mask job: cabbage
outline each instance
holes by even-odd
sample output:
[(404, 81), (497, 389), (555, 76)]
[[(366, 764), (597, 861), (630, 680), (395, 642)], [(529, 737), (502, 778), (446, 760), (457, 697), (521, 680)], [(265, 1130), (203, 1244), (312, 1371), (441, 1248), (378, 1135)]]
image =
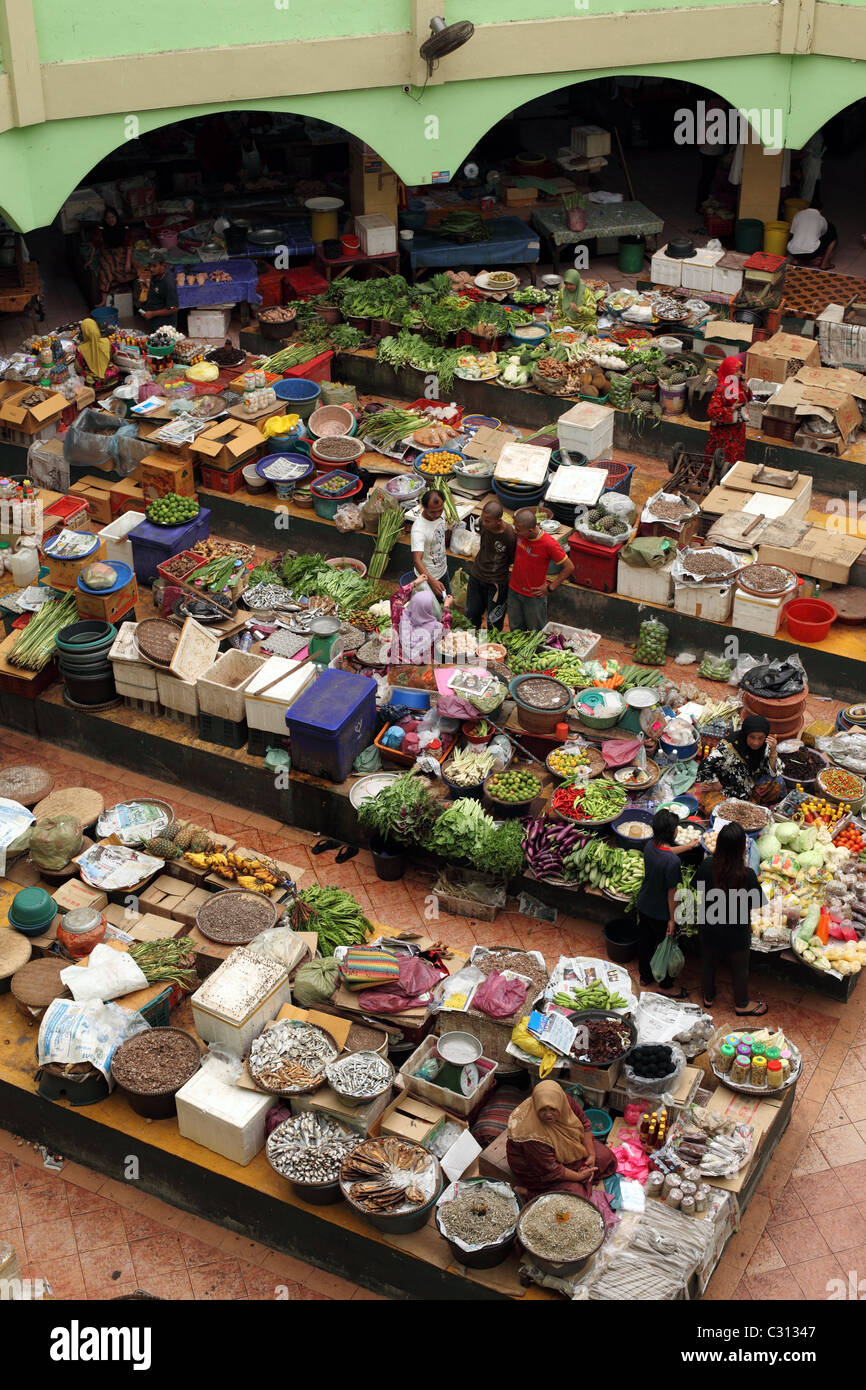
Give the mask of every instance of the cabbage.
[(781, 844), (777, 837), (769, 830), (757, 840), (757, 846), (761, 860), (766, 860), (781, 852)]
[(795, 852), (801, 852), (814, 849), (818, 836), (818, 830), (816, 826), (804, 826), (799, 831), (796, 845), (791, 844)]
[(774, 826), (774, 833), (776, 837), (782, 845), (788, 845), (800, 834), (801, 827), (796, 821), (780, 822)]
[(801, 867), (818, 869), (822, 867), (823, 863), (823, 856), (818, 852), (813, 850), (811, 851), (806, 851), (798, 856)]

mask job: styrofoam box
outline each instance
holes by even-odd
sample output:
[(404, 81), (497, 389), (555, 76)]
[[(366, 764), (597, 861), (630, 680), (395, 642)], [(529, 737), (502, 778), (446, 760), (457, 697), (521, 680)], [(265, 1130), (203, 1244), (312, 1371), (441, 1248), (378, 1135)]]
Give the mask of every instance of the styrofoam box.
[(187, 333), (190, 338), (224, 339), (228, 333), (231, 321), (233, 305), (212, 305), (211, 306), (188, 310), (188, 322)]
[(712, 291), (712, 285), (714, 268), (717, 262), (723, 258), (724, 251), (715, 251), (699, 250), (694, 258), (683, 259), (681, 285), (685, 288), (708, 292)]
[(355, 229), (360, 241), (362, 252), (367, 255), (377, 255), (396, 254), (397, 246), (397, 228), (389, 218), (380, 213), (363, 214), (354, 217)]
[(651, 277), (654, 283), (672, 286), (680, 286), (682, 282), (682, 271), (683, 263), (682, 259), (668, 257), (662, 252), (656, 252), (651, 259)]
[(744, 272), (740, 269), (715, 266), (713, 270), (713, 276), (711, 290), (715, 293), (735, 295), (743, 288)]
[(118, 694), (157, 701), (159, 697), (156, 677), (156, 669), (143, 663), (112, 662)]
[(197, 715), (199, 711), (198, 689), (196, 683), (185, 680), (169, 672), (158, 670), (156, 672), (158, 697), (161, 704), (166, 708), (190, 715)]
[(790, 594), (775, 598), (759, 597), (746, 594), (739, 590), (735, 590), (731, 619), (731, 626), (768, 636), (775, 636), (782, 622), (784, 605), (790, 600)]
[(204, 1065), (176, 1094), (178, 1132), (184, 1137), (242, 1166), (246, 1166), (265, 1146), (266, 1115), (277, 1102), (277, 1098), (230, 1084), (212, 1074), (216, 1069)]
[(283, 1004), (291, 1001), (291, 989), (288, 975), (278, 963), (238, 947), (210, 975), (191, 998), (195, 1029), (202, 1041), (222, 1043), (233, 1054), (243, 1058), (250, 1044), (267, 1022), (275, 1018)]
[[(245, 702), (248, 727), (278, 734), (285, 734), (286, 728), (285, 719), (286, 713), (293, 703), (313, 681), (317, 675), (313, 662), (273, 657), (245, 688)], [(266, 669), (278, 664), (283, 669), (276, 672), (276, 679), (272, 673), (264, 680)]]
[(557, 422), (557, 431), (560, 447), (570, 451), (584, 453), (590, 462), (609, 452), (613, 445), (615, 414), (614, 408), (582, 401), (563, 414)]
[(106, 559), (108, 563), (125, 563), (134, 569), (131, 541), (127, 539), (130, 531), (146, 520), (145, 514), (137, 511), (128, 511), (101, 529), (98, 534), (106, 543)]
[(670, 602), (673, 589), (672, 567), (673, 560), (657, 569), (646, 566), (628, 566), (620, 556), (617, 572), (617, 594), (645, 602), (666, 605)]
[(250, 680), (265, 663), (265, 658), (232, 648), (217, 659), (197, 682), (200, 711), (212, 714), (229, 721), (239, 722), (245, 718), (245, 689)]
[(571, 150), (575, 153), (588, 157), (596, 157), (608, 155), (611, 150), (611, 137), (610, 132), (596, 125), (584, 125), (571, 128)]
[(733, 600), (733, 584), (692, 584), (682, 581), (674, 580), (674, 607), (675, 611), (717, 622), (729, 622)]

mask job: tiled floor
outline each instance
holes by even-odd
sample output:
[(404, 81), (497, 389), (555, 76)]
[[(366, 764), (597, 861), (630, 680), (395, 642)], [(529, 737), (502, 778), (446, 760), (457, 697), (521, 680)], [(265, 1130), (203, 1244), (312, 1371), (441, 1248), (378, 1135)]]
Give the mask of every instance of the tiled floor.
[[(773, 1018), (800, 1044), (805, 1062), (791, 1124), (707, 1291), (707, 1299), (824, 1299), (828, 1281), (858, 1270), (866, 1277), (866, 997), (862, 985), (845, 1006), (802, 987), (758, 978), (753, 992), (771, 1002)], [(0, 1131), (0, 1238), (14, 1243), (26, 1272), (49, 1279), (59, 1296), (102, 1297), (139, 1287), (181, 1298), (271, 1298), (275, 1284), (287, 1284), (290, 1298), (372, 1297), (366, 1291), (197, 1219), (70, 1163), (59, 1176), (44, 1171), (40, 1156)], [(137, 776), (97, 760), (3, 731), (4, 762), (32, 761), (50, 767), (57, 787), (87, 784), (116, 799), (146, 792), (169, 799), (177, 813), (207, 827), (243, 829), (244, 843), (287, 858), (326, 881), (350, 889), (369, 915), (396, 928), (426, 930), (462, 949), (504, 942), (540, 950), (551, 965), (560, 954), (599, 953), (599, 927), (562, 914), (554, 926), (513, 913), (501, 913), (493, 925), (445, 915), (432, 924), (425, 916), (430, 875), (411, 869), (400, 883), (381, 883), (365, 850), (342, 868), (307, 853), (316, 837), (235, 806), (184, 793), (172, 785)], [(714, 1015), (720, 1027), (734, 1021), (730, 982), (722, 980)], [(683, 979), (696, 998), (699, 984), (697, 958), (689, 955)]]

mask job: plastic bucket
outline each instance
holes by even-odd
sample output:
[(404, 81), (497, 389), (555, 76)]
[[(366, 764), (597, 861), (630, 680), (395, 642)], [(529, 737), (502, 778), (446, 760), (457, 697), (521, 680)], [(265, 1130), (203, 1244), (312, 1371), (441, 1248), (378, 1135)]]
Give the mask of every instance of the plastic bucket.
[(293, 411), (300, 415), (305, 421), (315, 409), (321, 395), (321, 386), (317, 382), (301, 377), (290, 377), (274, 384), (274, 390), (278, 400), (291, 403)]
[(824, 640), (837, 616), (837, 611), (833, 605), (825, 601), (816, 599), (793, 599), (786, 606), (784, 612), (789, 635), (796, 640), (815, 642)]
[(741, 219), (735, 223), (735, 247), (738, 252), (748, 254), (761, 250), (763, 242), (763, 223), (757, 219)]
[(622, 273), (637, 274), (642, 270), (645, 253), (645, 243), (643, 237), (626, 236), (619, 238), (618, 268)]
[(682, 414), (685, 408), (686, 384), (682, 383), (673, 385), (660, 381), (660, 402), (664, 413), (671, 414)]
[(376, 841), (371, 846), (371, 852), (377, 877), (385, 881), (394, 881), (403, 877), (406, 869), (406, 856), (403, 850), (390, 850), (380, 841)]
[(119, 318), (119, 311), (114, 306), (100, 306), (91, 311), (90, 316), (98, 325), (101, 329), (107, 327), (112, 329), (117, 327)]
[(790, 223), (786, 221), (772, 221), (764, 224), (763, 249), (765, 253), (785, 256), (790, 232)]
[(612, 1117), (606, 1111), (592, 1108), (584, 1111), (586, 1118), (591, 1121), (593, 1138), (604, 1144), (613, 1125)]
[(783, 217), (789, 223), (791, 223), (797, 212), (807, 209), (809, 205), (808, 201), (802, 198), (795, 197), (785, 198), (783, 205)]
[(614, 963), (626, 965), (638, 955), (639, 933), (636, 921), (632, 918), (621, 917), (612, 919), (603, 927), (603, 934), (608, 957)]

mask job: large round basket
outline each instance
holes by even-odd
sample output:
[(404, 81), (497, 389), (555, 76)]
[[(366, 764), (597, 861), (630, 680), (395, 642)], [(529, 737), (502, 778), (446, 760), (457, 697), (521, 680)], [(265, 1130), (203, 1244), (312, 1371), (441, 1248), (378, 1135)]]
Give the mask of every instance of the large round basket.
[[(176, 1113), (175, 1097), (177, 1093), (198, 1070), (201, 1064), (201, 1053), (197, 1040), (183, 1030), (173, 1027), (157, 1027), (129, 1038), (116, 1049), (111, 1062), (111, 1074), (118, 1088), (125, 1096), (133, 1110), (150, 1119), (167, 1118)], [(155, 1058), (168, 1052), (172, 1054), (171, 1063), (176, 1066), (176, 1074), (169, 1085), (162, 1089), (148, 1089), (145, 1082), (135, 1075), (135, 1060), (148, 1056)]]
[[(582, 1270), (602, 1246), (605, 1236), (604, 1220), (599, 1211), (586, 1199), (573, 1194), (545, 1193), (530, 1201), (523, 1209), (518, 1220), (517, 1233), (518, 1239), (533, 1263), (546, 1272), (565, 1277), (575, 1274)], [(582, 1203), (597, 1216), (599, 1232), (597, 1241), (587, 1253), (575, 1259), (556, 1260), (540, 1255), (532, 1246), (526, 1235), (527, 1219), (539, 1204), (560, 1202), (566, 1207), (574, 1203)]]
[[(376, 1100), (392, 1087), (395, 1074), (395, 1069), (389, 1060), (378, 1053), (363, 1050), (352, 1054), (346, 1054), (329, 1063), (325, 1069), (326, 1078), (330, 1087), (345, 1105), (354, 1108), (369, 1104)], [(356, 1062), (361, 1063), (364, 1058), (372, 1068), (381, 1073), (381, 1080), (374, 1089), (362, 1095), (352, 1095), (347, 1090), (343, 1080), (346, 1067)]]
[[(251, 1050), (248, 1059), (248, 1065), (251, 1077), (260, 1089), (274, 1095), (287, 1096), (311, 1093), (321, 1088), (326, 1082), (325, 1063), (311, 1082), (298, 1084), (284, 1084), (278, 1087), (262, 1079), (263, 1070), (257, 1063)], [(266, 1031), (272, 1035), (276, 1029), (278, 1041), (280, 1032), (287, 1034), (294, 1028), (301, 1026), (299, 1021), (291, 1019), (284, 1019)], [(334, 1061), (339, 1054), (340, 1048), (331, 1033), (317, 1025), (307, 1024), (307, 1026), (322, 1034), (334, 1049)]]
[[(466, 1250), (449, 1235), (441, 1218), (448, 1202), (437, 1205), (435, 1215), (436, 1226), (440, 1234), (447, 1243), (456, 1261), (469, 1268), (490, 1269), (502, 1264), (511, 1252), (517, 1237), (517, 1223), (521, 1199), (510, 1188), (515, 1204), (514, 1225), (496, 1240), (472, 1250)], [(456, 1195), (463, 1195), (474, 1190), (482, 1201), (486, 1188), (495, 1186), (487, 1178), (465, 1180), (459, 1184), (460, 1190)]]
[[(343, 1201), (338, 1172), (334, 1178), (319, 1181), (303, 1180), (289, 1176), (279, 1168), (278, 1152), (281, 1146), (291, 1141), (298, 1130), (305, 1126), (306, 1114), (291, 1117), (275, 1127), (267, 1139), (265, 1149), (266, 1157), (274, 1172), (290, 1184), (295, 1194), (303, 1201), (312, 1205), (327, 1205)], [(339, 1133), (349, 1146), (355, 1147), (361, 1140), (362, 1136), (331, 1116), (319, 1116), (319, 1123), (333, 1133)], [(307, 1152), (314, 1152), (319, 1145), (314, 1142), (308, 1142), (303, 1145)]]
[(133, 640), (138, 654), (142, 659), (152, 665), (165, 669), (169, 667), (181, 635), (181, 628), (174, 623), (160, 618), (144, 619), (138, 624)]
[(33, 765), (11, 765), (0, 769), (0, 797), (15, 801), (29, 808), (49, 795), (52, 791), (54, 784), (54, 777), (43, 768)]
[(200, 906), (196, 914), (196, 925), (204, 937), (218, 944), (235, 945), (246, 945), (263, 931), (274, 926), (278, 916), (277, 907), (267, 896), (245, 889), (227, 889), (216, 893)]
[[(722, 1085), (737, 1093), (762, 1097), (770, 1099), (778, 1095), (796, 1083), (802, 1070), (802, 1056), (789, 1039), (787, 1044), (791, 1052), (791, 1067), (780, 1087), (759, 1086), (753, 1085), (749, 1082), (740, 1082), (734, 1079), (731, 1073), (724, 1073), (718, 1067), (713, 1054), (714, 1045), (724, 1036), (735, 1030), (721, 1029), (707, 1042), (707, 1052), (713, 1072)], [(772, 1033), (773, 1029), (762, 1019), (763, 1029)], [(749, 1031), (744, 1027), (743, 1032)]]
[(86, 787), (70, 787), (53, 792), (34, 807), (35, 820), (40, 821), (50, 816), (68, 815), (76, 818), (85, 830), (93, 826), (104, 810), (104, 799), (98, 792)]

